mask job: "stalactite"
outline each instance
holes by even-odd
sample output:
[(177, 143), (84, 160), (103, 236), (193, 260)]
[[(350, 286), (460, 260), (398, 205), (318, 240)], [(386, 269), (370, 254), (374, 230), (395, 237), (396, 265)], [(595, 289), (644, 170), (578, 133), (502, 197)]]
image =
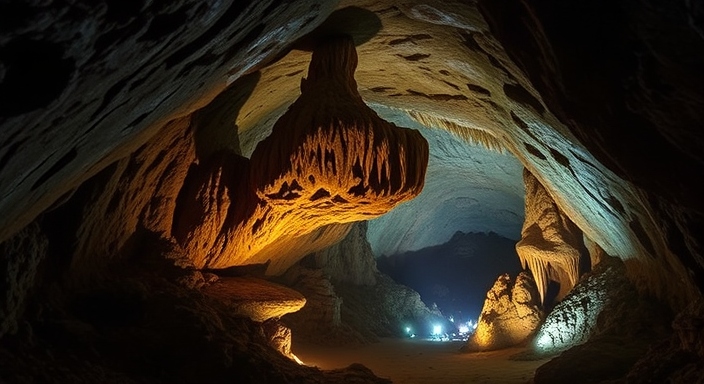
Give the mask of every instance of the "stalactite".
[[(278, 251), (277, 262), (270, 267), (283, 270), (301, 257), (286, 245), (324, 226), (347, 223), (374, 218), (387, 212), (397, 205), (418, 195), (423, 188), (429, 153), (427, 142), (417, 131), (398, 127), (382, 119), (366, 105), (359, 94), (353, 75), (357, 62), (355, 47), (350, 37), (339, 36), (324, 42), (314, 51), (307, 78), (302, 80), (300, 96), (274, 125), (271, 135), (258, 144), (250, 159), (246, 176), (232, 182), (231, 189), (236, 190), (246, 187), (249, 191), (239, 191), (237, 196), (246, 196), (240, 201), (233, 201), (224, 220), (217, 220), (220, 227), (205, 245), (191, 240), (188, 234), (181, 235), (182, 243), (199, 267), (219, 268), (240, 264), (265, 262)], [(204, 184), (205, 199), (217, 199), (207, 192), (213, 188)], [(209, 179), (220, 180), (219, 174), (215, 174)], [(200, 203), (208, 211), (207, 204)]]
[(418, 122), (429, 127), (435, 127), (444, 129), (452, 133), (466, 141), (472, 144), (477, 144), (482, 146), (487, 149), (502, 153), (509, 151), (501, 140), (487, 131), (466, 126), (461, 125), (455, 122), (429, 114), (415, 111), (408, 111), (409, 116)]
[(517, 252), (524, 268), (529, 268), (533, 275), (541, 297), (541, 301), (545, 302), (548, 285), (551, 280), (560, 283), (560, 292), (557, 299), (564, 297), (576, 284), (581, 274), (580, 267), (581, 252), (584, 248), (582, 232), (577, 227), (559, 208), (551, 197), (540, 183), (531, 173), (524, 169), (524, 180), (526, 189), (525, 206), (525, 220), (522, 232), (522, 238), (516, 245)]

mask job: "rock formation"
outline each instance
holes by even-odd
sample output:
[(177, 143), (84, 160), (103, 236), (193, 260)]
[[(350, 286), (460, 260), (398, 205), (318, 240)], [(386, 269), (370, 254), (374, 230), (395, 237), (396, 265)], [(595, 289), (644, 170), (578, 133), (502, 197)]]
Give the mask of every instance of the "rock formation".
[(407, 287), (399, 284), (377, 270), (370, 244), (366, 239), (367, 222), (356, 222), (349, 234), (339, 243), (327, 249), (309, 255), (291, 268), (282, 277), (282, 282), (305, 294), (307, 305), (299, 311), (284, 317), (283, 321), (290, 325), (297, 337), (314, 343), (335, 345), (368, 343), (382, 337), (404, 335), (404, 328), (409, 325), (420, 333), (429, 324), (444, 321), (441, 312), (426, 307), (418, 293)]
[(48, 241), (37, 225), (31, 225), (18, 233), (9, 240), (0, 245), (0, 256), (6, 259), (0, 262), (0, 291), (2, 295), (0, 301), (0, 337), (9, 332), (13, 333), (17, 332), (18, 320), (24, 309), (28, 294), (35, 284), (37, 269), (47, 255)]
[(270, 319), (277, 319), (286, 314), (297, 311), (305, 305), (306, 299), (299, 293), (293, 290), (261, 279), (242, 277), (223, 277), (205, 287), (203, 291), (206, 295), (215, 298), (230, 307), (236, 315), (247, 317), (256, 322), (263, 322)]
[[(322, 43), (314, 50), (307, 77), (301, 81), (301, 95), (275, 123), (271, 135), (258, 144), (249, 161), (238, 160), (237, 156), (215, 157), (208, 163), (192, 168), (179, 208), (179, 216), (175, 219), (174, 235), (193, 260), (196, 267), (219, 268), (271, 260), (270, 273), (281, 273), (296, 260), (296, 255), (281, 256), (283, 242), (304, 236), (321, 227), (372, 218), (387, 212), (399, 203), (415, 197), (423, 188), (428, 157), (428, 144), (418, 132), (400, 128), (379, 118), (360, 98), (354, 78), (357, 56), (352, 38), (338, 35)], [(276, 242), (276, 246), (264, 249)]]
[(295, 361), (298, 361), (297, 357), (292, 353), (291, 348), (292, 341), (291, 330), (280, 322), (278, 319), (274, 319), (266, 321), (262, 325), (263, 331), (271, 347), (278, 351), (283, 355), (290, 358)]
[(545, 351), (549, 353), (560, 351), (587, 341), (597, 327), (597, 318), (609, 301), (617, 298), (622, 285), (628, 282), (618, 273), (624, 266), (611, 258), (604, 260), (600, 267), (582, 281), (559, 303), (551, 311), (540, 328), (535, 339), (535, 346), (538, 351)]
[[(348, 328), (343, 326), (341, 320), (341, 307), (343, 299), (338, 296), (333, 285), (320, 269), (312, 269), (294, 265), (283, 275), (278, 279), (281, 283), (294, 288), (306, 297), (306, 305), (299, 311), (286, 316), (282, 321), (296, 333), (297, 340), (305, 340), (320, 343), (327, 342), (331, 344), (340, 344), (341, 334), (346, 336), (351, 333)], [(349, 339), (356, 339), (352, 335)]]
[[(281, 273), (300, 257), (333, 244), (350, 230), (349, 221), (376, 216), (383, 207), (352, 212), (320, 216), (319, 202), (345, 206), (332, 199), (358, 185), (389, 209), (398, 177), (382, 178), (402, 157), (379, 142), (371, 145), (383, 159), (358, 158), (364, 173), (354, 185), (306, 179), (309, 170), (287, 169), (292, 160), (328, 176), (328, 165), (342, 180), (351, 181), (339, 168), (338, 137), (357, 137), (370, 125), (356, 127), (346, 136), (331, 126), (315, 127), (303, 137), (285, 136), (295, 149), (272, 137), (265, 151), (251, 155), (297, 98), (318, 33), (311, 33), (337, 9), (333, 31), (357, 36), (359, 62), (354, 76), (362, 100), (429, 126), (505, 149), (538, 179), (557, 207), (604, 253), (625, 261), (619, 273), (634, 284), (604, 319), (609, 332), (594, 332), (588, 341), (564, 353), (537, 372), (536, 383), (572, 380), (702, 381), (701, 357), (696, 353), (700, 312), (687, 306), (701, 299), (704, 288), (704, 129), (704, 14), (698, 1), (602, 0), (575, 2), (543, 0), (213, 1), (46, 1), (0, 2), (0, 248), (0, 288), (0, 359), (3, 382), (171, 382), (175, 381), (302, 382), (383, 382), (361, 368), (325, 373), (297, 365), (272, 348), (256, 322), (236, 316), (221, 302), (202, 293), (208, 271), (192, 272), (194, 268), (269, 262), (269, 274)], [(679, 319), (674, 324), (653, 304), (663, 299)], [(543, 278), (570, 282), (575, 268), (566, 265), (562, 274)], [(293, 201), (316, 215), (285, 211)], [(298, 155), (311, 146), (317, 154), (311, 162)], [(252, 173), (265, 154), (263, 180)], [(439, 221), (425, 221), (410, 237)], [(443, 209), (471, 201), (447, 201)], [(175, 263), (193, 273), (165, 268)], [(410, 182), (404, 196), (420, 186)], [(325, 158), (324, 148), (336, 150)]]
[(701, 361), (695, 352), (679, 348), (676, 337), (670, 330), (673, 318), (670, 310), (655, 298), (639, 295), (635, 287), (623, 273), (625, 266), (619, 259), (607, 256), (589, 273), (585, 274), (572, 291), (553, 309), (536, 335), (532, 345), (539, 357), (559, 355), (537, 369), (534, 382), (541, 383), (577, 382), (582, 383), (607, 381), (626, 377), (633, 382), (662, 382), (670, 378), (678, 382), (698, 381), (701, 377), (701, 371), (692, 361)]
[(352, 224), (350, 231), (339, 243), (310, 255), (302, 261), (303, 265), (321, 269), (329, 279), (336, 282), (362, 286), (376, 285), (379, 273), (374, 255), (367, 239), (368, 222), (364, 221)]
[(544, 316), (542, 310), (538, 291), (534, 281), (528, 273), (522, 271), (513, 281), (508, 274), (500, 275), (493, 286), (487, 293), (486, 299), (476, 329), (462, 350), (469, 351), (483, 351), (499, 349), (518, 345), (524, 342), (533, 335), (540, 325)]
[(582, 233), (578, 227), (563, 213), (542, 185), (528, 170), (524, 170), (524, 179), (526, 191), (525, 204), (525, 220), (521, 234), (522, 238), (516, 245), (516, 250), (524, 268), (529, 268), (533, 275), (540, 294), (541, 303), (545, 303), (549, 280), (560, 283), (560, 291), (556, 299), (561, 300), (576, 284), (582, 271), (581, 266), (583, 244)]

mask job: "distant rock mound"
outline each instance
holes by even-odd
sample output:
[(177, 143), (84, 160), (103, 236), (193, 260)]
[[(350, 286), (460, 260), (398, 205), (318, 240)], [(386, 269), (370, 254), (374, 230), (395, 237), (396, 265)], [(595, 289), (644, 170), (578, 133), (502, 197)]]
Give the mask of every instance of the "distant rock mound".
[(543, 313), (541, 309), (539, 292), (531, 275), (525, 271), (518, 274), (514, 281), (508, 274), (501, 275), (487, 294), (486, 300), (479, 319), (477, 328), (462, 350), (469, 351), (482, 351), (499, 349), (517, 345), (526, 341), (539, 327), (543, 318)]
[(486, 233), (468, 233), (456, 232), (454, 236), (446, 243), (396, 255), (378, 257), (377, 264), (379, 270), (388, 275), (397, 282), (408, 286), (420, 293), (425, 303), (436, 303), (442, 312), (448, 315), (467, 317), (475, 321), (479, 315), (487, 290), (494, 282), (495, 277), (503, 273), (515, 275), (522, 270), (515, 249), (515, 241), (492, 232)]

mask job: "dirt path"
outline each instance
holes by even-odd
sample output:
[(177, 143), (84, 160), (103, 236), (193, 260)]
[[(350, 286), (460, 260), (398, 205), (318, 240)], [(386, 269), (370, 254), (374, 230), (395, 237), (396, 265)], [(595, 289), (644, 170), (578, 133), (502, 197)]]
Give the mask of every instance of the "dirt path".
[(473, 383), (525, 383), (533, 377), (535, 369), (548, 360), (530, 361), (514, 361), (507, 358), (523, 350), (519, 348), (515, 348), (499, 351), (464, 354), (457, 351), (463, 343), (457, 342), (440, 342), (412, 339), (383, 339), (380, 343), (354, 348), (337, 348), (294, 344), (293, 351), (305, 364), (326, 369), (340, 368), (356, 362), (361, 363), (370, 368), (377, 376), (389, 378), (396, 384), (450, 384)]

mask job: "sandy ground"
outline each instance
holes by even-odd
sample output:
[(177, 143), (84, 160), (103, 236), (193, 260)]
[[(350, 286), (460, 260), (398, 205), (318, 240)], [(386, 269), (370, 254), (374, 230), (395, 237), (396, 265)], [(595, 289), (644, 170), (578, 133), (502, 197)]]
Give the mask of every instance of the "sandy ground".
[(317, 366), (323, 369), (343, 368), (354, 362), (365, 364), (378, 376), (388, 378), (397, 384), (431, 384), (492, 383), (525, 383), (533, 377), (535, 369), (548, 360), (528, 361), (519, 361), (509, 360), (508, 357), (524, 350), (519, 348), (513, 348), (500, 351), (464, 354), (458, 352), (462, 342), (441, 342), (413, 339), (383, 339), (380, 343), (354, 348), (338, 348), (293, 344), (293, 351), (306, 365)]

